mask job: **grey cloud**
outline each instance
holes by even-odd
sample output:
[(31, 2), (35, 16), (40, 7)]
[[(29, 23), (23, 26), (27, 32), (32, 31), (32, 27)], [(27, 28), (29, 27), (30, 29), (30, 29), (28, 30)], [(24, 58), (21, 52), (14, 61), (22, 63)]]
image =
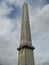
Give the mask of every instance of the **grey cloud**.
[[(31, 24), (32, 27), (33, 25), (32, 29), (33, 27), (33, 33), (42, 33), (47, 31), (48, 32), (49, 31), (48, 26), (49, 28), (49, 17), (48, 19), (49, 15), (49, 8), (48, 10), (49, 6), (49, 5), (47, 5), (45, 6), (41, 9), (38, 11), (36, 16), (34, 26), (31, 21), (32, 26)], [(33, 16), (33, 15), (32, 14), (32, 16)], [(33, 20), (33, 22), (34, 22), (34, 21)]]
[[(7, 18), (4, 18), (4, 19), (3, 18), (0, 20), (0, 60), (3, 64), (5, 64), (5, 65), (9, 65), (9, 64), (12, 65), (12, 64), (17, 64), (17, 48), (18, 48), (18, 44), (20, 43), (18, 41), (19, 41), (19, 31), (20, 31), (20, 29), (19, 26), (17, 26), (15, 25), (15, 22), (13, 22), (13, 20)], [(15, 30), (12, 30), (15, 29)], [(18, 22), (17, 23), (18, 24)], [(15, 20), (14, 21), (15, 21)], [(16, 27), (16, 28), (15, 28)]]
[(18, 25), (17, 26), (18, 22), (16, 19), (17, 23), (16, 23), (14, 19), (14, 21), (8, 18), (4, 17), (3, 19), (3, 16), (1, 20), (0, 18), (0, 61), (2, 64), (3, 65), (10, 65), (14, 64), (12, 65), (17, 64), (17, 50), (19, 42), (18, 43), (19, 39), (19, 33), (20, 29)]
[(28, 2), (32, 8), (33, 10), (33, 8), (42, 7), (46, 4), (47, 0), (30, 0), (32, 1), (28, 0)]
[(14, 9), (11, 7), (9, 8), (4, 0), (1, 4), (0, 2), (0, 20), (3, 16), (4, 18), (6, 14), (7, 14), (12, 10)]
[[(31, 23), (32, 40), (33, 40), (33, 44), (35, 46), (35, 61), (36, 63), (38, 65), (37, 63), (41, 64), (42, 62), (47, 61), (47, 58), (49, 58), (48, 52), (49, 53), (49, 50), (48, 49), (49, 49), (49, 4), (48, 5), (46, 5), (42, 8), (41, 9), (39, 8), (39, 9), (37, 9), (36, 11), (34, 10), (35, 15), (34, 16), (32, 15), (33, 14), (33, 12), (32, 12), (33, 10), (31, 12), (32, 14), (30, 14), (31, 17), (30, 18), (31, 18), (31, 22), (30, 23)], [(40, 60), (39, 59), (41, 59), (42, 60), (41, 63), (40, 63)], [(36, 59), (38, 59), (38, 61), (36, 61)], [(39, 59), (38, 58), (39, 57)], [(40, 57), (42, 57), (40, 58)]]
[[(5, 65), (8, 65), (17, 64), (17, 51), (18, 43), (18, 39), (16, 38), (15, 40), (15, 37), (10, 35), (9, 37), (7, 36), (3, 38), (2, 39), (0, 43), (0, 61), (4, 64), (5, 62)], [(8, 37), (8, 40), (5, 38)], [(12, 33), (11, 32), (11, 34), (12, 34)], [(14, 38), (14, 39), (13, 40), (13, 38)]]

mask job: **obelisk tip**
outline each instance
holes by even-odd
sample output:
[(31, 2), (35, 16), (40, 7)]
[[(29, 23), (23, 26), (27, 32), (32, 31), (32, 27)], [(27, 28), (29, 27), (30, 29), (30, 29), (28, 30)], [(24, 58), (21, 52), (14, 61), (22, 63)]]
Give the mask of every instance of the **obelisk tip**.
[(23, 1), (26, 3), (27, 3), (27, 0)]

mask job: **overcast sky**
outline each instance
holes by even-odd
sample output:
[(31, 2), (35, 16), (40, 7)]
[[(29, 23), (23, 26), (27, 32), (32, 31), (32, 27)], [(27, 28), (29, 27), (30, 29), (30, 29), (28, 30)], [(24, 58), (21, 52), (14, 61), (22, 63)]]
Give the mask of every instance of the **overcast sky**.
[[(18, 61), (18, 54), (17, 49), (20, 43), (20, 39), (21, 25), (22, 13), (22, 9), (24, 1), (25, 0), (0, 0), (0, 64), (3, 65), (17, 65)], [(30, 22), (31, 31), (32, 43), (35, 48), (34, 53), (35, 64), (38, 65), (49, 65), (49, 0), (27, 0), (29, 12)]]

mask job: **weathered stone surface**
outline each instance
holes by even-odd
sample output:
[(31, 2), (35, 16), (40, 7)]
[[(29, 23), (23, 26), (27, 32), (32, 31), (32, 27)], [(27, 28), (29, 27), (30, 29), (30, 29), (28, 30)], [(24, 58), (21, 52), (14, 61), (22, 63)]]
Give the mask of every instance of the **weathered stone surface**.
[(19, 53), (18, 58), (18, 65), (35, 65), (34, 62), (34, 54), (33, 53), (34, 47), (32, 46), (31, 37), (30, 27), (29, 20), (28, 7), (27, 3), (25, 2), (23, 6), (22, 21), (21, 33), (20, 46), (18, 49)]
[(20, 41), (21, 45), (23, 45), (28, 42), (28, 44), (31, 44), (31, 36), (30, 29), (29, 20), (28, 7), (26, 3), (24, 3), (23, 8), (22, 18), (22, 22), (21, 33), (21, 43)]

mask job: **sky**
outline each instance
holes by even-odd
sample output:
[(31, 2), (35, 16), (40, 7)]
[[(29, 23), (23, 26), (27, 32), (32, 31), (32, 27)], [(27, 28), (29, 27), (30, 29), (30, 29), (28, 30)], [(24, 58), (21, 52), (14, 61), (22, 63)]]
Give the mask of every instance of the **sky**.
[[(24, 0), (0, 0), (0, 65), (18, 65), (18, 53), (17, 48), (19, 47), (20, 43), (21, 28), (22, 16), (22, 11)], [(35, 47), (34, 54), (35, 65), (49, 65), (49, 0), (27, 0), (29, 13), (30, 23), (31, 31), (32, 45)]]

